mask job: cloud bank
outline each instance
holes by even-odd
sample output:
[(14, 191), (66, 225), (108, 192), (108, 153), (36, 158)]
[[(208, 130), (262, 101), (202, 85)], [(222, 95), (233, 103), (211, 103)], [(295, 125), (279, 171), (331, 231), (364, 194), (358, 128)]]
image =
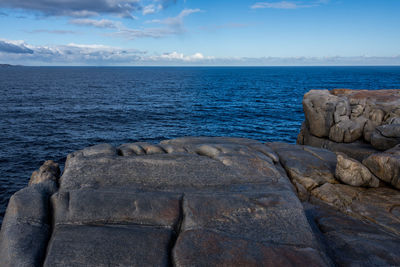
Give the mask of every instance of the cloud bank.
[(71, 43), (72, 44), (53, 46), (38, 46), (30, 45), (22, 41), (13, 41), (1, 39), (0, 42), (0, 63), (18, 64), (25, 65), (83, 65), (106, 66), (110, 65), (121, 66), (183, 66), (187, 65), (194, 66), (321, 66), (336, 66), (377, 65), (400, 65), (400, 55), (391, 57), (376, 57), (366, 56), (344, 57), (289, 57), (285, 58), (277, 57), (261, 57), (257, 58), (243, 57), (220, 57), (206, 56), (199, 52), (190, 55), (186, 55), (175, 51), (161, 54), (150, 54), (145, 51), (141, 51), (136, 49), (126, 49), (95, 44), (88, 45)]

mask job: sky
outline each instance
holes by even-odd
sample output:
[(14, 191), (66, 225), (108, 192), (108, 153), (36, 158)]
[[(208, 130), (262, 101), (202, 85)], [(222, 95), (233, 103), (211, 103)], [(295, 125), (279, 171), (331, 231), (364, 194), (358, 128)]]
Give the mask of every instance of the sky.
[(301, 0), (295, 1), (227, 0), (0, 0), (0, 63), (47, 66), (193, 66), (263, 66), (300, 65), (400, 65), (400, 0)]

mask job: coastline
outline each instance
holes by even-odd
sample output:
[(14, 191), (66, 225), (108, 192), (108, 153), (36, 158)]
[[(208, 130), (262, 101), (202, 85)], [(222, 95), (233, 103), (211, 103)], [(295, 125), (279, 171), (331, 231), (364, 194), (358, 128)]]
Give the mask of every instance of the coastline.
[[(68, 155), (62, 176), (57, 163), (48, 160), (38, 171), (33, 173), (28, 187), (16, 193), (10, 201), (1, 231), (0, 254), (5, 261), (4, 267), (19, 263), (49, 266), (76, 264), (97, 265), (101, 264), (156, 265), (228, 264), (309, 265), (333, 266), (367, 263), (373, 265), (395, 265), (400, 263), (397, 251), (399, 245), (400, 227), (397, 216), (400, 203), (399, 155), (400, 149), (397, 106), (400, 99), (400, 90), (382, 91), (321, 91), (306, 93), (303, 103), (306, 113), (306, 120), (298, 139), (299, 145), (274, 142), (264, 144), (250, 139), (228, 138), (189, 137), (163, 141), (159, 144), (131, 143), (116, 147), (106, 144), (86, 148)], [(363, 122), (362, 130), (357, 129), (361, 117)], [(359, 141), (369, 137), (371, 144)], [(24, 244), (35, 243), (27, 250)], [(346, 143), (336, 142), (346, 138)], [(125, 242), (130, 249), (124, 249)]]

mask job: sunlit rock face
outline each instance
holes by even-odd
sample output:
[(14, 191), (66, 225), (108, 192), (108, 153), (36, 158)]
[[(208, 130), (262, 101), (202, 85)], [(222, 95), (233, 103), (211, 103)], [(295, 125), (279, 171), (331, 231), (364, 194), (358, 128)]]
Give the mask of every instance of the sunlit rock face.
[(391, 148), (400, 143), (400, 90), (374, 90), (376, 91), (362, 90), (335, 89), (330, 91), (326, 90), (312, 90), (305, 94), (303, 100), (303, 105), (305, 116), (305, 122), (298, 139), (298, 143), (307, 145), (331, 147), (338, 151), (343, 150), (341, 146), (335, 143), (364, 143), (371, 144), (371, 149), (384, 150)]

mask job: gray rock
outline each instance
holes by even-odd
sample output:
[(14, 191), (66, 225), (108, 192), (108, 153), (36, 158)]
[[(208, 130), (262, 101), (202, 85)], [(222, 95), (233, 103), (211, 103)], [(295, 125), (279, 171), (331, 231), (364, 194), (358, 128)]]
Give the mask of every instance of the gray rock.
[(311, 192), (312, 196), (311, 200), (313, 203), (317, 200), (334, 207), (346, 214), (349, 214), (354, 217), (379, 225), (379, 227), (396, 235), (400, 235), (400, 223), (397, 216), (398, 208), (400, 205), (400, 191), (384, 187), (374, 188), (366, 188), (356, 187), (340, 184), (329, 184), (327, 183), (322, 186), (315, 189)]
[[(164, 141), (159, 146), (143, 143), (125, 144), (116, 149), (108, 144), (75, 152), (69, 155), (58, 191), (56, 182), (51, 179), (46, 179), (23, 190), (12, 199), (0, 234), (0, 266), (152, 266), (268, 265), (275, 266), (288, 265), (333, 266), (337, 264), (359, 264), (362, 256), (371, 264), (377, 263), (399, 265), (395, 239), (382, 234), (381, 239), (376, 238), (380, 233), (365, 237), (366, 232), (350, 233), (348, 238), (341, 230), (348, 216), (326, 223), (318, 221), (321, 232), (316, 227), (313, 219), (304, 212), (304, 206), (295, 195), (296, 191), (303, 201), (309, 200), (320, 205), (324, 203), (362, 220), (370, 222), (373, 226), (398, 238), (400, 231), (398, 220), (400, 202), (399, 191), (387, 188), (362, 188), (338, 184), (334, 177), (337, 160), (335, 154), (327, 150), (313, 147), (274, 143), (265, 145), (253, 140), (236, 138), (199, 138), (190, 137)], [(338, 225), (339, 231), (327, 230), (335, 221)], [(350, 257), (349, 252), (360, 253), (361, 248), (366, 251)], [(289, 173), (293, 186), (285, 172)], [(324, 242), (329, 239), (333, 244)]]
[(311, 248), (306, 248), (276, 244), (261, 243), (250, 240), (234, 237), (217, 232), (208, 231), (199, 229), (187, 231), (180, 235), (173, 250), (173, 262), (174, 266), (308, 266), (329, 266), (319, 251)]
[(118, 147), (118, 151), (121, 156), (142, 155), (146, 154), (145, 150), (142, 148), (141, 143), (126, 143), (128, 144), (124, 144)]
[(291, 192), (287, 191), (253, 194), (249, 193), (243, 194), (221, 194), (213, 196), (191, 194), (185, 195), (183, 202), (183, 207), (184, 219), (182, 225), (182, 232), (191, 230), (204, 229), (243, 239), (267, 243), (277, 243), (285, 245), (318, 248), (317, 243), (314, 237), (311, 229), (303, 213), (303, 208), (297, 197)]
[[(326, 90), (312, 90), (305, 94), (303, 101), (303, 107), (305, 115), (306, 120), (306, 124), (311, 133), (315, 136), (320, 137), (326, 137), (329, 135), (329, 131), (331, 127), (334, 123), (334, 115), (336, 107), (337, 102), (340, 101), (338, 97), (331, 94)], [(346, 108), (342, 108), (339, 112), (347, 113)]]
[(364, 127), (363, 137), (367, 142), (371, 142), (371, 136), (373, 132), (374, 132), (376, 127), (380, 126), (382, 124), (385, 113), (383, 110), (374, 108), (374, 109), (371, 110), (368, 115), (368, 119)]
[(343, 214), (325, 206), (319, 206), (305, 205), (306, 213), (310, 220), (315, 222), (318, 229), (316, 232), (321, 235), (328, 247), (327, 249), (331, 252), (333, 261), (336, 266), (396, 266), (400, 261), (400, 255), (396, 253), (397, 249), (400, 245), (400, 240), (397, 236), (385, 231), (378, 226)]
[(57, 183), (60, 176), (60, 171), (59, 164), (51, 160), (47, 160), (39, 169), (39, 170), (33, 172), (31, 177), (29, 181), (29, 185), (38, 184), (48, 180), (53, 181)]
[(293, 145), (282, 143), (270, 143), (268, 144), (278, 155), (282, 164), (291, 180), (300, 184), (309, 191), (325, 183), (338, 183), (334, 177), (334, 172), (336, 164), (336, 157), (334, 153), (326, 150), (303, 146)]
[(303, 136), (303, 143), (304, 145), (327, 149), (333, 152), (340, 152), (345, 154), (350, 157), (355, 159), (361, 162), (366, 158), (372, 154), (380, 151), (376, 149), (369, 144), (358, 140), (354, 142), (350, 143), (337, 143), (324, 138), (319, 138), (312, 135), (305, 128), (302, 134)]
[(79, 190), (73, 190), (66, 192), (58, 192), (51, 197), (54, 217), (56, 225), (63, 224), (88, 224), (92, 225), (109, 224), (122, 224), (153, 225), (171, 227), (175, 226), (178, 222), (180, 214), (180, 200), (182, 196), (179, 194), (171, 194), (148, 192), (135, 192), (131, 190), (113, 189), (104, 190), (98, 189), (83, 189)]
[(47, 243), (51, 233), (50, 220), (48, 213), (48, 195), (35, 185), (23, 189), (14, 194), (9, 201), (5, 217), (1, 228), (0, 237), (0, 265), (5, 267), (22, 266), (41, 266), (45, 257)]
[(340, 121), (331, 127), (329, 134), (329, 139), (339, 143), (350, 143), (355, 141), (359, 139), (363, 134), (364, 126), (367, 120), (363, 117), (358, 117), (354, 119), (356, 120), (351, 120), (347, 118)]
[(371, 136), (371, 143), (376, 149), (385, 150), (389, 149), (395, 146), (400, 143), (400, 124), (387, 124), (389, 125), (384, 125), (377, 127)]
[(335, 175), (340, 181), (344, 183), (352, 186), (377, 187), (379, 186), (379, 180), (369, 171), (367, 167), (366, 167), (356, 160), (349, 158), (345, 154), (341, 153), (337, 153), (337, 162)]
[(168, 229), (156, 227), (129, 225), (109, 225), (105, 226), (87, 225), (61, 225), (54, 228), (53, 237), (49, 245), (47, 255), (44, 266), (125, 266), (167, 266), (169, 261), (169, 248), (172, 238), (172, 231)]
[(363, 161), (363, 164), (368, 167), (370, 171), (383, 181), (388, 183), (392, 185), (398, 189), (400, 189), (400, 145), (398, 145), (393, 148), (382, 153), (377, 153), (373, 154)]

